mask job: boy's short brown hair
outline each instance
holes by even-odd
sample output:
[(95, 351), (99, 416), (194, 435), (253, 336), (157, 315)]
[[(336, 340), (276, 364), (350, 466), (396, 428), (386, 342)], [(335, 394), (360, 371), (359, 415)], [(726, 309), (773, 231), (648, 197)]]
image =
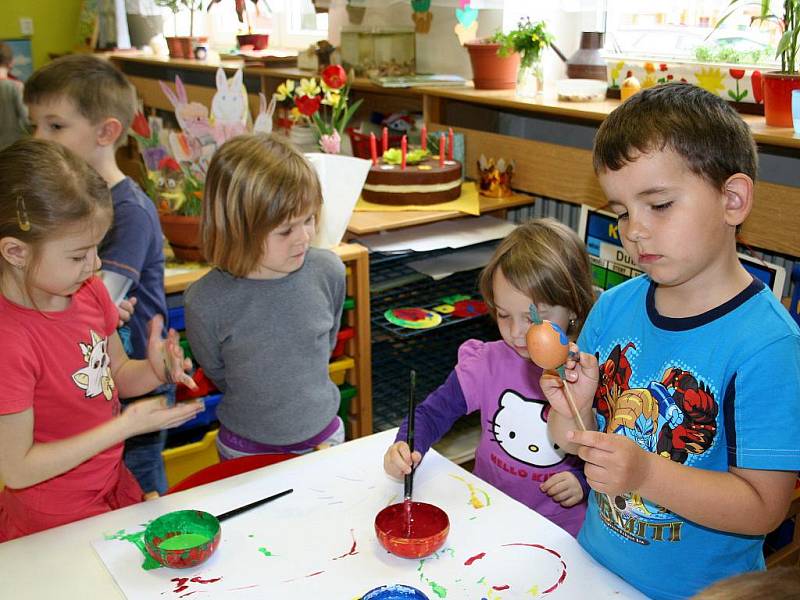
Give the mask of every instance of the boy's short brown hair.
[(288, 220), (310, 212), (318, 219), (322, 203), (321, 187), (315, 169), (292, 144), (278, 136), (270, 134), (240, 135), (224, 143), (215, 153), (210, 164), (205, 182), (202, 209), (201, 232), (203, 252), (208, 262), (238, 277), (245, 277), (256, 268), (262, 259), (267, 234)]
[(609, 114), (600, 127), (594, 140), (593, 163), (595, 172), (618, 170), (641, 154), (670, 150), (681, 156), (690, 170), (707, 181), (716, 189), (721, 190), (726, 180), (735, 173), (744, 173), (755, 181), (757, 170), (757, 150), (750, 129), (724, 99), (692, 84), (675, 82), (645, 89), (632, 96)]
[(24, 103), (29, 104), (38, 104), (62, 96), (73, 102), (80, 114), (94, 124), (110, 117), (118, 120), (122, 126), (122, 134), (116, 142), (115, 147), (122, 145), (127, 138), (127, 132), (131, 125), (137, 108), (136, 90), (123, 74), (107, 60), (88, 54), (74, 54), (58, 58), (39, 69), (26, 81), (24, 91)]

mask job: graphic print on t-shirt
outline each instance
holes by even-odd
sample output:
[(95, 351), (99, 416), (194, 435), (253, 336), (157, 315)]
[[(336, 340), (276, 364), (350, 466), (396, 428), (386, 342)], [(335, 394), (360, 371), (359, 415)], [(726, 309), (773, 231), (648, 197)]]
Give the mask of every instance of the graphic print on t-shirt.
[(498, 409), (490, 422), (492, 432), (496, 441), (506, 454), (518, 461), (536, 467), (550, 467), (563, 461), (566, 454), (549, 440), (545, 412), (548, 406), (545, 401), (525, 398), (511, 390), (505, 390), (498, 401)]
[[(717, 432), (717, 417), (720, 408), (713, 392), (695, 373), (677, 366), (667, 366), (660, 374), (660, 380), (653, 380), (643, 386), (631, 386), (631, 380), (638, 381), (630, 359), (637, 349), (633, 341), (624, 344), (616, 344), (602, 361), (597, 354), (600, 364), (600, 379), (595, 397), (599, 430), (625, 436), (645, 450), (682, 464), (692, 464), (713, 446)], [(613, 500), (622, 517), (622, 530), (613, 518), (606, 496), (595, 494), (604, 522), (627, 538), (645, 545), (655, 541), (679, 541), (682, 521), (678, 516), (632, 492), (617, 496)]]
[(107, 351), (108, 338), (102, 338), (92, 330), (90, 330), (91, 343), (78, 342), (78, 344), (87, 366), (73, 373), (72, 378), (77, 387), (85, 391), (85, 397), (90, 398), (103, 394), (107, 400), (111, 400), (113, 395), (114, 383), (111, 373)]

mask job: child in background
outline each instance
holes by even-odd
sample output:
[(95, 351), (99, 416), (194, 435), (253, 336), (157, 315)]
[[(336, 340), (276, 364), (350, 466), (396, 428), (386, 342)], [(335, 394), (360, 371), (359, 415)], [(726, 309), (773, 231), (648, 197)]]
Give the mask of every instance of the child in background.
[(172, 379), (192, 385), (174, 330), (165, 343), (160, 336), (163, 324), (159, 315), (151, 323), (147, 360), (129, 360), (116, 333), (118, 313), (103, 284), (94, 274), (101, 267), (96, 250), (112, 220), (111, 198), (105, 182), (92, 168), (62, 145), (25, 138), (0, 152), (0, 373), (4, 389), (0, 399), (0, 475), (6, 486), (0, 494), (0, 542), (139, 502), (142, 498), (141, 488), (121, 461), (125, 437), (181, 424), (194, 416), (203, 406), (193, 401), (166, 409), (162, 397), (136, 402), (120, 412), (119, 396), (133, 398)]
[(714, 584), (692, 597), (692, 600), (752, 600), (758, 598), (773, 600), (798, 600), (800, 596), (800, 567), (794, 566), (772, 567), (766, 571), (744, 573), (718, 582)]
[(27, 133), (27, 113), (23, 101), (23, 84), (19, 81), (9, 77), (13, 62), (13, 54), (11, 48), (5, 42), (0, 42), (0, 149), (9, 145)]
[(211, 159), (204, 191), (201, 232), (204, 255), (216, 268), (188, 288), (185, 295), (187, 334), (195, 359), (224, 395), (216, 412), (221, 424), (216, 444), (222, 460), (252, 454), (303, 452), (344, 441), (344, 426), (338, 415), (340, 392), (328, 375), (329, 357), (335, 345), (345, 297), (345, 268), (339, 257), (327, 250), (310, 248), (322, 202), (320, 185), (313, 167), (291, 144), (269, 134), (236, 137), (220, 147)]
[(785, 519), (800, 461), (800, 330), (771, 291), (742, 267), (736, 253), (736, 232), (752, 209), (757, 162), (756, 148), (749, 128), (723, 99), (693, 85), (673, 83), (642, 90), (613, 111), (600, 127), (594, 145), (594, 166), (611, 209), (617, 216), (624, 249), (645, 274), (602, 293), (580, 336), (580, 361), (568, 361), (567, 375), (579, 413), (590, 431), (578, 431), (560, 381), (544, 378), (541, 385), (553, 408), (548, 425), (552, 438), (567, 451), (585, 459), (585, 477), (594, 490), (578, 541), (596, 560), (652, 598), (686, 598), (715, 581), (747, 571), (764, 569), (763, 539)]
[[(165, 319), (167, 314), (164, 281), (163, 237), (155, 205), (132, 179), (124, 175), (116, 163), (116, 149), (125, 142), (137, 105), (135, 88), (109, 61), (90, 55), (80, 54), (62, 57), (37, 70), (25, 84), (25, 98), (35, 130), (35, 137), (62, 143), (89, 163), (106, 181), (110, 188), (114, 207), (114, 223), (99, 249), (103, 265), (101, 276), (113, 299), (119, 305), (127, 295), (131, 303), (136, 302), (136, 311), (130, 314), (130, 305), (123, 303), (120, 312), (125, 323), (119, 332), (127, 353), (133, 358), (142, 359), (147, 356), (148, 324), (156, 314)], [(156, 431), (126, 440), (125, 461), (146, 492), (153, 495), (166, 493), (167, 483), (162, 455), (167, 431)], [(170, 403), (174, 401), (174, 386), (162, 386), (153, 390), (145, 390), (146, 395), (167, 394)]]
[(459, 417), (480, 410), (482, 426), (480, 440), (475, 455), (474, 474), (546, 517), (575, 536), (583, 523), (586, 506), (584, 499), (588, 492), (582, 472), (582, 462), (558, 449), (548, 439), (546, 422), (551, 411), (538, 385), (542, 369), (530, 360), (526, 344), (526, 334), (531, 323), (529, 306), (535, 304), (540, 317), (555, 322), (573, 339), (578, 334), (594, 300), (588, 256), (582, 243), (570, 228), (552, 219), (539, 219), (519, 226), (501, 242), (480, 278), (480, 291), (498, 325), (503, 340), (492, 342), (468, 340), (459, 348), (457, 365), (444, 384), (426, 398), (415, 410), (414, 453), (410, 453), (406, 441), (406, 420), (402, 423), (395, 442), (384, 455), (384, 466), (387, 474), (398, 478), (410, 472), (412, 463), (417, 464), (432, 445), (447, 433)]

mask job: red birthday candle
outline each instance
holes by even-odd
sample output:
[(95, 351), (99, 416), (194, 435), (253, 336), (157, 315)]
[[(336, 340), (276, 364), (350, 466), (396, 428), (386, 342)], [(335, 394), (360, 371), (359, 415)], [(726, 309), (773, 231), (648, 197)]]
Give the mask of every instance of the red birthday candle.
[(388, 131), (388, 127), (384, 127), (382, 131), (382, 150), (384, 154), (388, 149), (389, 140)]
[(446, 138), (444, 133), (440, 134), (439, 153), (439, 166), (444, 167)]
[(407, 136), (403, 134), (401, 141), (401, 170), (405, 170), (406, 166), (407, 148)]
[(448, 143), (447, 156), (448, 160), (453, 160), (454, 142), (454, 133), (452, 128), (449, 128), (448, 133)]
[(375, 135), (372, 131), (370, 134), (370, 149), (372, 164), (375, 165), (377, 164), (377, 154), (376, 139)]
[(421, 148), (424, 152), (427, 148), (427, 129), (424, 123), (421, 129)]

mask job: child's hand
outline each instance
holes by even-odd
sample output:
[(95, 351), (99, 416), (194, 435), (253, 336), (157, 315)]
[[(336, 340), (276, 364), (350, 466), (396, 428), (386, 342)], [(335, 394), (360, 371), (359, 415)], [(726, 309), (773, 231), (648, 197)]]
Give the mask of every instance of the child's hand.
[(148, 359), (155, 374), (163, 383), (181, 383), (192, 389), (197, 389), (197, 385), (187, 372), (192, 368), (191, 360), (184, 357), (178, 333), (173, 329), (169, 329), (167, 340), (162, 340), (161, 333), (163, 326), (163, 319), (162, 315), (155, 315), (149, 323)]
[(632, 440), (622, 435), (608, 434), (596, 431), (573, 431), (566, 434), (570, 442), (579, 445), (578, 456), (585, 461), (584, 472), (588, 483), (596, 491), (614, 496), (640, 489), (648, 478), (652, 457), (659, 458), (655, 454), (645, 451)]
[(584, 498), (583, 490), (579, 481), (575, 474), (569, 471), (564, 471), (555, 474), (546, 481), (540, 485), (540, 489), (556, 502), (558, 502), (562, 507), (569, 508), (579, 503)]
[[(597, 359), (593, 354), (579, 353), (576, 344), (570, 343), (570, 354), (565, 365), (565, 375), (570, 384), (573, 397), (578, 411), (583, 411), (592, 405), (599, 378), (599, 369)], [(554, 410), (564, 417), (573, 418), (574, 416), (567, 400), (564, 388), (564, 382), (552, 372), (544, 371), (540, 379), (540, 384), (542, 391)]]
[(204, 408), (204, 403), (199, 400), (195, 400), (184, 402), (172, 407), (168, 407), (166, 397), (162, 395), (152, 397), (134, 402), (125, 407), (120, 417), (126, 421), (128, 437), (140, 434), (178, 426), (191, 419)]
[(386, 452), (384, 458), (384, 468), (387, 474), (397, 479), (403, 478), (403, 476), (411, 473), (412, 463), (413, 458), (413, 465), (418, 465), (422, 458), (421, 452), (415, 451), (410, 454), (408, 443), (400, 441), (393, 444)]
[(120, 321), (119, 319), (118, 327), (123, 325), (130, 320), (134, 312), (137, 300), (134, 296), (130, 298), (124, 299), (117, 305)]

